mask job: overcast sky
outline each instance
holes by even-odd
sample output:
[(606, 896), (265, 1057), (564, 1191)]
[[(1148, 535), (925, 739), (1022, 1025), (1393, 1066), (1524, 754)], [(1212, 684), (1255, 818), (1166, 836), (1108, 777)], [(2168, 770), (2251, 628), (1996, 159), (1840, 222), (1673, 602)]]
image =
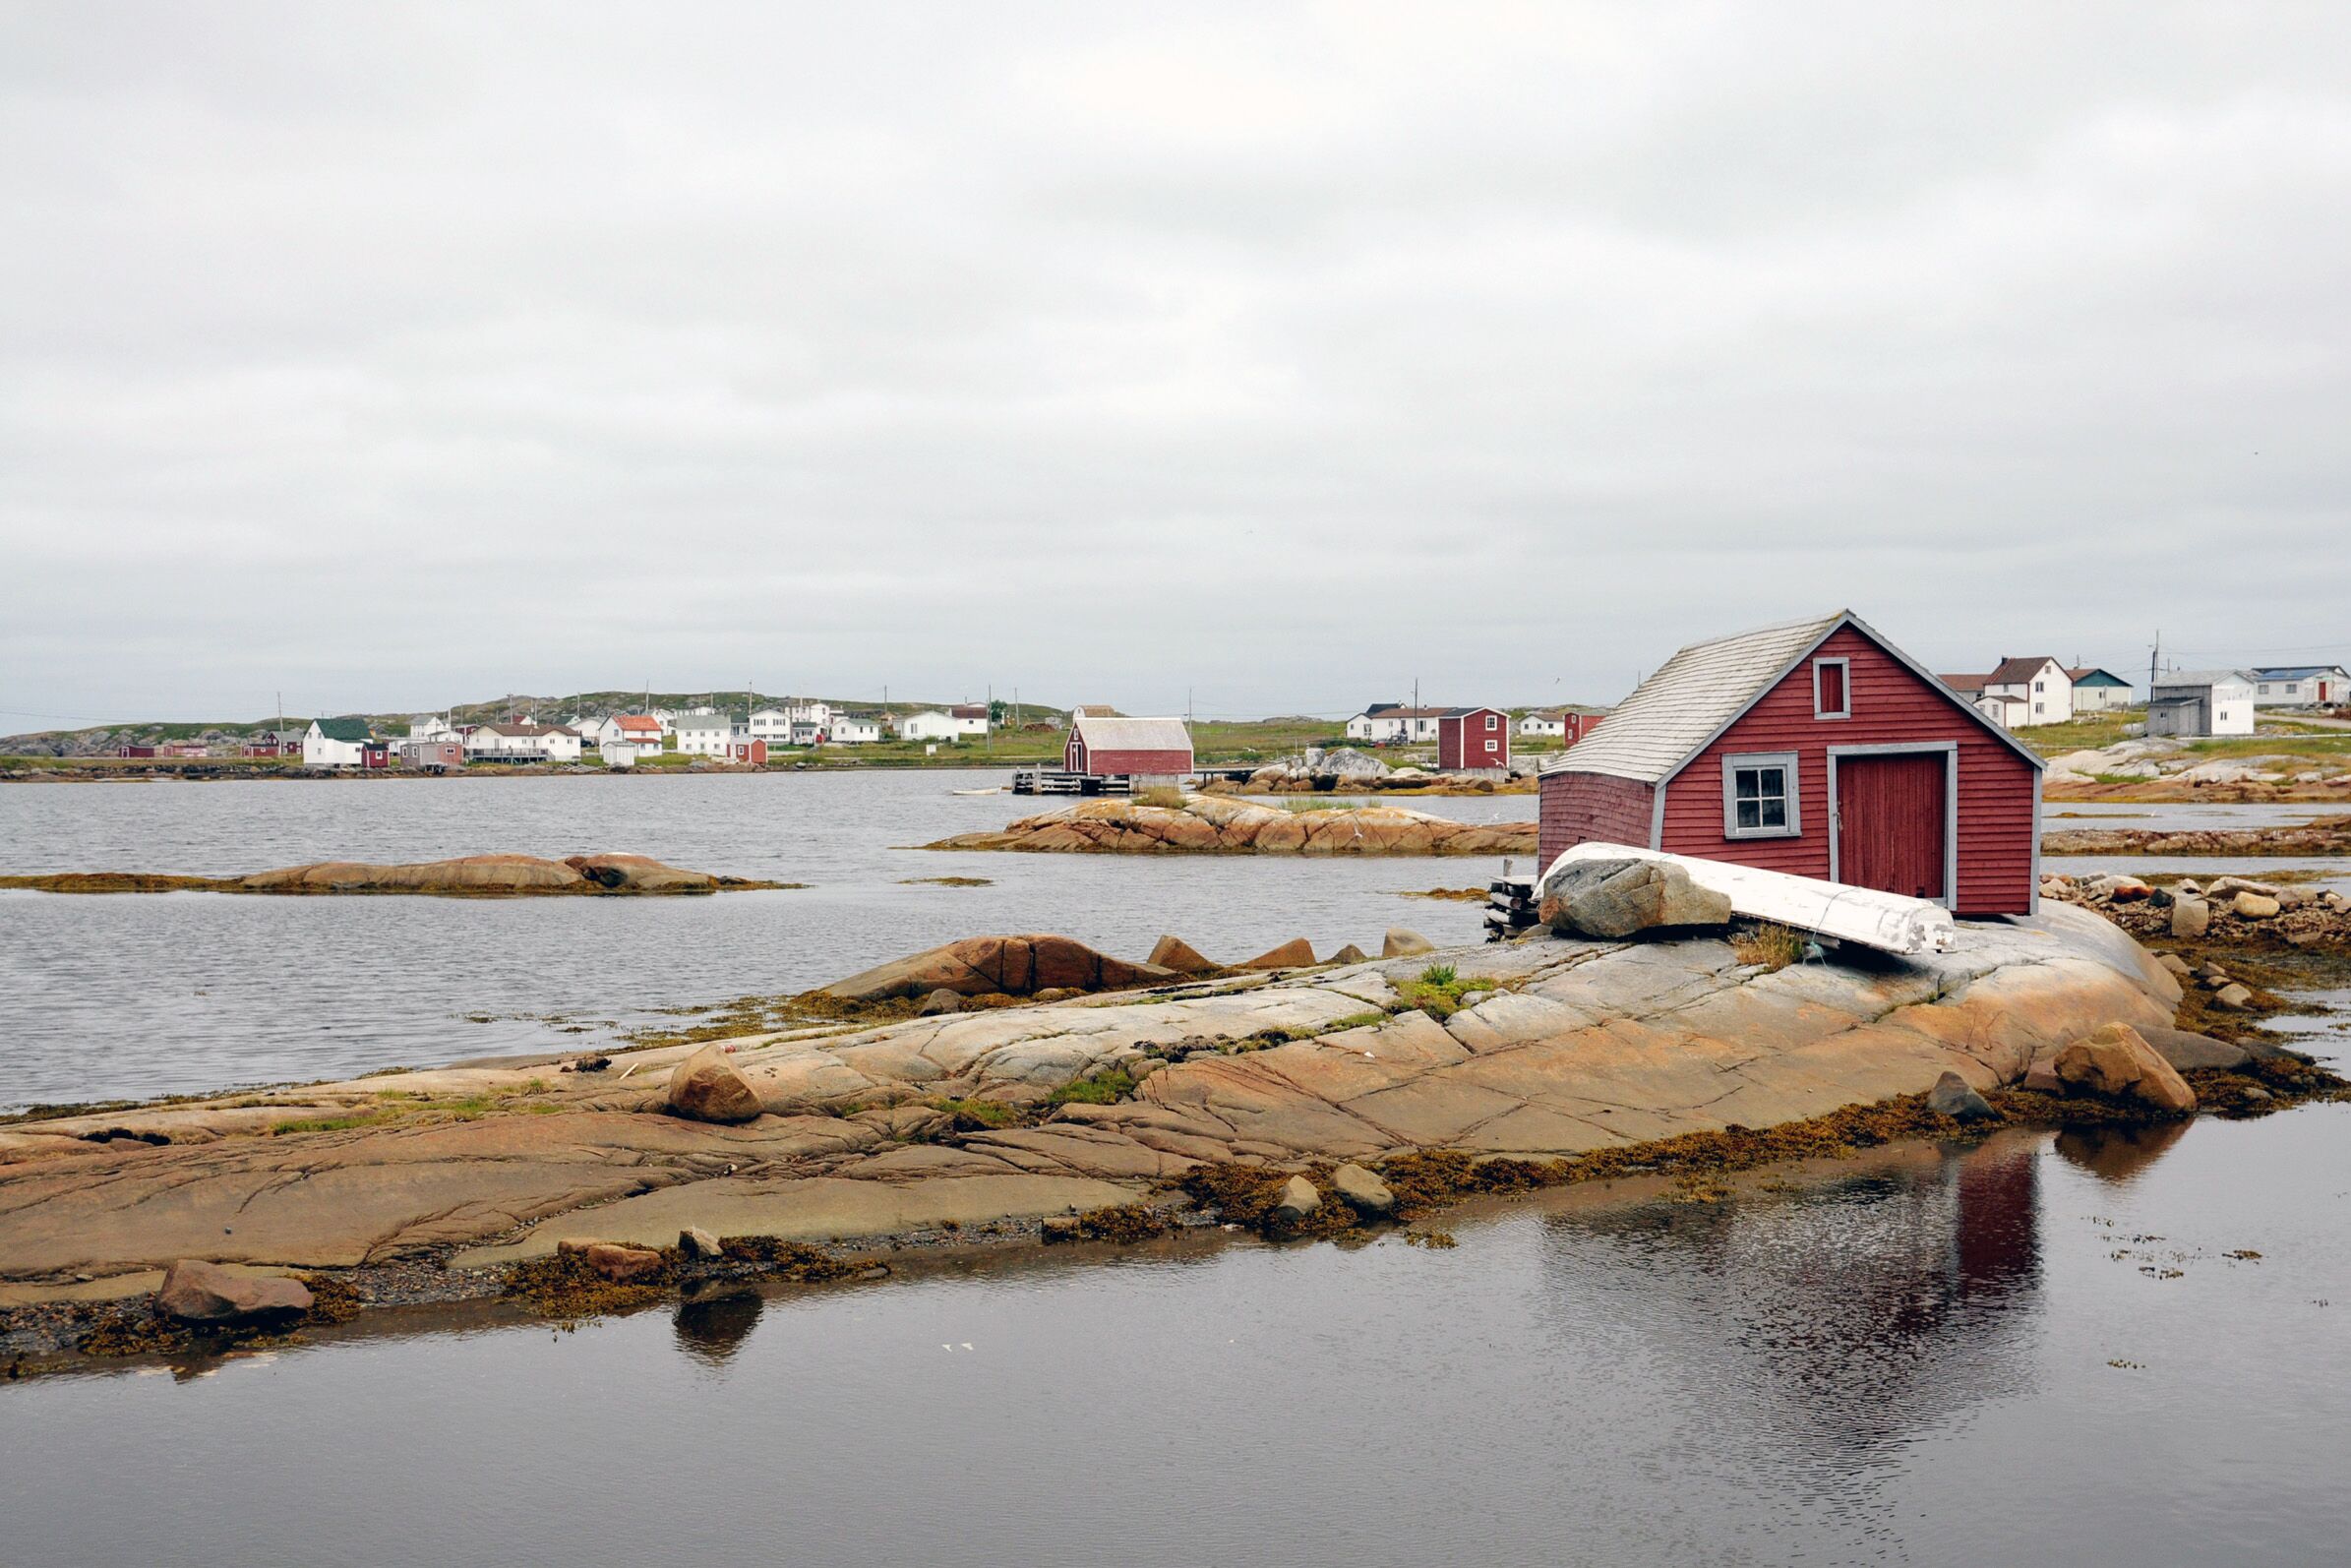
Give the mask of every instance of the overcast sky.
[(1942, 670), (2041, 651), (2142, 674), (2157, 628), (2186, 664), (2351, 656), (2351, 5), (1315, 6), (127, 4), (0, 5), (0, 732), (88, 719), (235, 717), (431, 706), (504, 694), (642, 685), (949, 698), (986, 693), (1208, 713), (1335, 712), (1380, 698), (1611, 701), (1684, 640), (1846, 606)]

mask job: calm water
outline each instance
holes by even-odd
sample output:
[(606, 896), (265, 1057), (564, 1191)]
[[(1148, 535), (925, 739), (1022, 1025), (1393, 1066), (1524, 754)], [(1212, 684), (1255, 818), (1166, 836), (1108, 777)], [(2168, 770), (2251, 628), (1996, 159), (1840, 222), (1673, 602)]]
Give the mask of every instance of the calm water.
[[(195, 894), (85, 897), (0, 892), (0, 1107), (204, 1090), (584, 1043), (669, 1007), (805, 990), (901, 954), (978, 933), (1055, 931), (1135, 958), (1172, 931), (1216, 957), (1239, 960), (1301, 934), (1326, 953), (1352, 940), (1374, 952), (1388, 925), (1407, 925), (1440, 941), (1477, 938), (1478, 905), (1395, 897), (1403, 890), (1483, 885), (1499, 865), (1483, 859), (1146, 858), (924, 852), (904, 847), (1004, 822), (1055, 803), (951, 792), (1002, 782), (1008, 773), (873, 772), (856, 774), (26, 786), (0, 788), (0, 867), (19, 874), (114, 869), (218, 875), (321, 859), (413, 861), (497, 851), (562, 856), (597, 850), (633, 850), (697, 870), (812, 884), (805, 890), (643, 900), (286, 899)], [(1411, 801), (1416, 808), (1475, 821), (1532, 818), (1533, 796)], [(987, 888), (904, 885), (904, 879), (951, 874), (992, 878)], [(590, 1030), (583, 1036), (554, 1034), (549, 1015)]]
[(1455, 1222), (1458, 1249), (1228, 1246), (1186, 1254), (1021, 1257), (870, 1287), (678, 1306), (565, 1333), (538, 1326), (361, 1338), (175, 1378), (116, 1372), (0, 1387), (0, 1555), (25, 1564), (2256, 1564), (2344, 1561), (2343, 1454), (2351, 1449), (2351, 1108), (2332, 1106), (2244, 1124), (2200, 1122), (2137, 1142), (2019, 1134), (1958, 1156), (1910, 1149), (1717, 1206), (1565, 1193)]

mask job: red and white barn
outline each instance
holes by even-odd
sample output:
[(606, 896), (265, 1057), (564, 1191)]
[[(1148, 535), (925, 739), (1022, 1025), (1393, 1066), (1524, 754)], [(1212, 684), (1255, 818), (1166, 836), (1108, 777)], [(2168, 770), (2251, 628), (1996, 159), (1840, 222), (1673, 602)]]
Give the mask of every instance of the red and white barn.
[(1437, 762), (1440, 770), (1507, 769), (1510, 762), (1511, 716), (1502, 710), (1489, 707), (1459, 707), (1447, 709), (1437, 720)]
[(1186, 726), (1180, 718), (1099, 717), (1082, 710), (1072, 720), (1065, 742), (1064, 767), (1068, 773), (1100, 778), (1125, 778), (1131, 781), (1177, 781), (1193, 772), (1195, 756)]
[(1618, 842), (1933, 899), (1962, 915), (2027, 914), (2037, 909), (2041, 758), (1848, 611), (1684, 647), (1540, 776), (1539, 842), (1543, 866), (1577, 842)]

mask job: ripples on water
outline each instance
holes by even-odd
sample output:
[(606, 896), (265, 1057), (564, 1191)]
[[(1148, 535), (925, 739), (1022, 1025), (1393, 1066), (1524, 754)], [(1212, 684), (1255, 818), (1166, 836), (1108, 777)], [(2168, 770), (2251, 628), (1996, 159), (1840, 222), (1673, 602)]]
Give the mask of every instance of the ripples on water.
[(1457, 1221), (1458, 1249), (1233, 1246), (1191, 1253), (1009, 1256), (877, 1286), (684, 1304), (567, 1333), (513, 1327), (403, 1338), (388, 1328), (186, 1382), (115, 1373), (0, 1388), (0, 1544), (26, 1562), (583, 1564), (625, 1561), (1041, 1564), (2310, 1563), (2341, 1560), (2340, 1457), (2351, 1440), (2348, 1107), (2323, 1107), (2253, 1123), (2201, 1122), (2139, 1137), (2009, 1135), (1962, 1155), (1904, 1148), (1720, 1204), (1677, 1204), (1571, 1189)]
[[(806, 990), (906, 952), (985, 932), (1055, 931), (1134, 958), (1170, 931), (1216, 956), (1239, 960), (1301, 934), (1326, 952), (1353, 940), (1375, 952), (1388, 925), (1407, 925), (1442, 942), (1478, 938), (1478, 906), (1394, 897), (1397, 891), (1484, 884), (1498, 867), (1486, 859), (1151, 858), (925, 852), (905, 847), (1002, 823), (1056, 803), (954, 793), (1010, 775), (912, 771), (808, 774), (0, 786), (0, 868), (15, 874), (116, 869), (218, 875), (315, 860), (417, 861), (495, 851), (560, 856), (622, 849), (723, 874), (810, 883), (809, 889), (686, 899), (558, 900), (0, 894), (0, 1106), (185, 1092), (561, 1047), (649, 1019), (653, 1009)], [(1413, 807), (1474, 822), (1532, 818), (1533, 796), (1414, 800)], [(987, 876), (986, 888), (902, 885), (905, 877)], [(547, 1014), (590, 1028), (585, 1037), (553, 1034)]]

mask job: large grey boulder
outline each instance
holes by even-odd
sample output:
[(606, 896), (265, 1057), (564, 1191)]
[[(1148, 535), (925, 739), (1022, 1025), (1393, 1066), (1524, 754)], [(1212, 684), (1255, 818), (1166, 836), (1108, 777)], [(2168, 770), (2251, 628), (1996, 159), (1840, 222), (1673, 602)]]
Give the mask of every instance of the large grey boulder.
[(1339, 748), (1308, 754), (1308, 771), (1315, 776), (1334, 776), (1342, 779), (1379, 777), (1390, 773), (1389, 764), (1374, 755), (1352, 748)]
[(1417, 956), (1435, 951), (1434, 945), (1427, 938), (1413, 931), (1400, 927), (1388, 929), (1384, 936), (1381, 956), (1385, 959)]
[(1383, 1216), (1393, 1209), (1395, 1202), (1393, 1191), (1379, 1176), (1359, 1165), (1350, 1162), (1339, 1165), (1332, 1173), (1332, 1185), (1339, 1196), (1360, 1213)]
[(2201, 897), (2178, 897), (2173, 904), (2170, 919), (2171, 932), (2175, 937), (2192, 938), (2203, 935), (2208, 928), (2210, 919), (2210, 905)]
[(1296, 1224), (1319, 1208), (1320, 1197), (1313, 1184), (1302, 1176), (1294, 1176), (1289, 1178), (1275, 1207), (1275, 1215), (1286, 1223)]
[(314, 1303), (311, 1292), (295, 1279), (236, 1273), (216, 1263), (196, 1259), (179, 1259), (170, 1266), (158, 1292), (157, 1305), (166, 1315), (186, 1322), (234, 1324), (293, 1317), (308, 1311)]
[(1928, 1109), (1959, 1121), (1968, 1122), (1998, 1118), (1998, 1112), (1955, 1072), (1946, 1070), (1930, 1090), (1926, 1102)]
[(1725, 926), (1732, 917), (1728, 896), (1698, 885), (1681, 867), (1662, 862), (1626, 859), (1571, 862), (1552, 873), (1542, 883), (1539, 913), (1543, 922), (1560, 935), (1615, 939), (1655, 928)]

